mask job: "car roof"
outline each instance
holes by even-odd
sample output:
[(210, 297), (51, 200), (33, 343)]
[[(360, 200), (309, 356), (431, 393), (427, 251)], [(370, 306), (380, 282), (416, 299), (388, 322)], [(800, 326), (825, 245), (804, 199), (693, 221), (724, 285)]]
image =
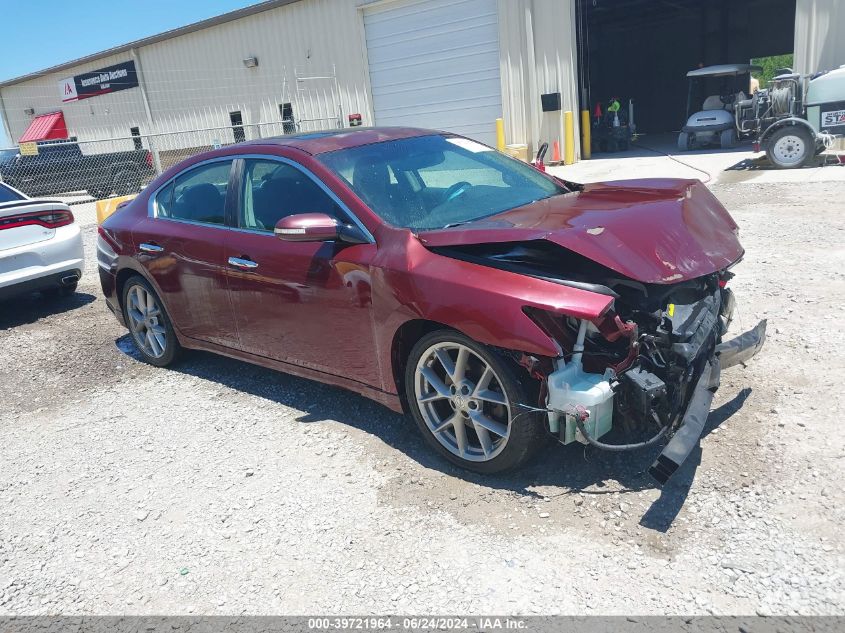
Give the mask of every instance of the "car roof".
[(313, 155), (393, 140), (442, 134), (443, 132), (421, 128), (401, 127), (359, 127), (322, 131), (300, 133), (254, 140), (229, 147), (270, 146), (278, 146), (295, 148)]
[(687, 77), (726, 76), (743, 74), (751, 72), (758, 72), (763, 69), (759, 66), (748, 64), (723, 64), (694, 69), (687, 73)]

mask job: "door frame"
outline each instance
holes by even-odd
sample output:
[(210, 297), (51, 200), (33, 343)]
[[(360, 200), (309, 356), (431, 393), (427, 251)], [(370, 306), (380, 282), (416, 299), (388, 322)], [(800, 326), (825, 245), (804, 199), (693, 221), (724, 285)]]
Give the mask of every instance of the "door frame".
[[(147, 216), (153, 219), (197, 225), (222, 228), (232, 228), (231, 223), (233, 217), (233, 196), (228, 195), (234, 183), (233, 178), (236, 171), (235, 165), (239, 155), (234, 154), (215, 157), (196, 162), (174, 174), (155, 189), (148, 197), (147, 210)], [(164, 189), (180, 177), (209, 163), (230, 161), (231, 163), (227, 184), (227, 189), (224, 207), (224, 225), (174, 218), (157, 216), (155, 203), (159, 192)]]
[(231, 230), (265, 235), (269, 232), (255, 229), (244, 228), (239, 226), (242, 207), (243, 180), (246, 160), (250, 159), (274, 161), (286, 164), (303, 173), (331, 198), (347, 216), (363, 233), (369, 243), (376, 243), (375, 236), (340, 197), (321, 179), (303, 164), (287, 157), (276, 154), (250, 153), (234, 155), (235, 161), (230, 175), (229, 188), (236, 186), (238, 190), (232, 198), (232, 209), (229, 208), (229, 197), (227, 196), (226, 210), (227, 214), (227, 228)]

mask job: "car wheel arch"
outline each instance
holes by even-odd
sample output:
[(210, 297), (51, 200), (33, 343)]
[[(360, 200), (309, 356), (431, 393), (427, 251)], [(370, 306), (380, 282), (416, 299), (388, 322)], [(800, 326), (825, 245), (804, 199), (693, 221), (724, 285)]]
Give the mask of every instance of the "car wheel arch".
[[(399, 326), (392, 338), (390, 354), (391, 377), (405, 413), (409, 412), (408, 404), (406, 400), (404, 385), (406, 364), (414, 345), (424, 336), (434, 331), (443, 330), (453, 331), (469, 338), (482, 345), (501, 350), (509, 349), (481, 339), (455, 326), (436, 320), (421, 318), (407, 320)], [(551, 343), (555, 340), (540, 329), (538, 325), (533, 324)], [(512, 349), (516, 353), (520, 353), (520, 350)]]
[(804, 119), (796, 117), (789, 117), (776, 122), (766, 129), (760, 136), (758, 141), (763, 149), (766, 149), (773, 135), (783, 129), (791, 127), (802, 129), (807, 133), (811, 135), (815, 141), (816, 135), (815, 130), (809, 122)]
[[(150, 284), (161, 302), (165, 310), (170, 314), (169, 307), (162, 297), (162, 293), (157, 283), (141, 267), (137, 268), (130, 266), (126, 266), (119, 269), (116, 275), (115, 289), (121, 311), (124, 308), (123, 303), (124, 291), (126, 283), (133, 277), (137, 276), (143, 279)], [(174, 322), (173, 327), (178, 332), (178, 328)]]
[(410, 353), (417, 341), (430, 332), (441, 330), (449, 330), (460, 331), (449, 325), (428, 319), (411, 319), (401, 324), (394, 334), (391, 344), (391, 350), (390, 357), (393, 382), (401, 401), (404, 413), (409, 413), (408, 403), (405, 394), (404, 384), (405, 374), (405, 366)]

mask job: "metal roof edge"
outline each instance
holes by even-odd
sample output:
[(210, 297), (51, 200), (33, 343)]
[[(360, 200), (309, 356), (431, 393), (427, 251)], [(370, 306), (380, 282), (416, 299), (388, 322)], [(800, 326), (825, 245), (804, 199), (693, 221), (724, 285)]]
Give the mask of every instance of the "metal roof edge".
[(0, 82), (0, 88), (6, 87), (53, 73), (85, 63), (120, 53), (219, 25), (294, 3), (301, 0), (266, 0), (262, 2), (183, 26), (137, 40), (37, 71), (6, 80)]

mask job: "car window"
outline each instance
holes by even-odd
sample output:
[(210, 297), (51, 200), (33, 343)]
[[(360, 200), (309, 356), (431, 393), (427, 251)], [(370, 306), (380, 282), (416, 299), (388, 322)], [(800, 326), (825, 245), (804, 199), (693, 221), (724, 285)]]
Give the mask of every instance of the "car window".
[(229, 176), (232, 160), (211, 163), (194, 168), (175, 178), (173, 182), (158, 193), (156, 197), (156, 216), (189, 221), (213, 224), (225, 224), (225, 203)]
[(429, 135), (370, 144), (321, 154), (317, 158), (348, 183), (358, 196), (378, 215), (390, 224), (413, 229), (434, 229), (477, 220), (569, 191), (532, 167), (469, 139), (453, 136)]
[(503, 188), (507, 186), (503, 179), (502, 172), (490, 165), (481, 164), (467, 156), (446, 149), (443, 153), (443, 163), (418, 169), (417, 172), (426, 187), (445, 189), (458, 182), (466, 182), (473, 186), (485, 185)]
[(171, 217), (173, 193), (174, 189), (174, 183), (172, 180), (171, 183), (157, 193), (155, 200), (156, 210), (156, 215), (159, 217)]
[(0, 203), (11, 202), (13, 201), (24, 200), (25, 198), (8, 187), (0, 183)]
[(238, 225), (242, 228), (272, 232), (277, 222), (287, 216), (304, 213), (324, 213), (343, 222), (349, 222), (339, 206), (313, 179), (292, 165), (279, 161), (259, 159), (246, 159), (245, 166), (241, 215)]

